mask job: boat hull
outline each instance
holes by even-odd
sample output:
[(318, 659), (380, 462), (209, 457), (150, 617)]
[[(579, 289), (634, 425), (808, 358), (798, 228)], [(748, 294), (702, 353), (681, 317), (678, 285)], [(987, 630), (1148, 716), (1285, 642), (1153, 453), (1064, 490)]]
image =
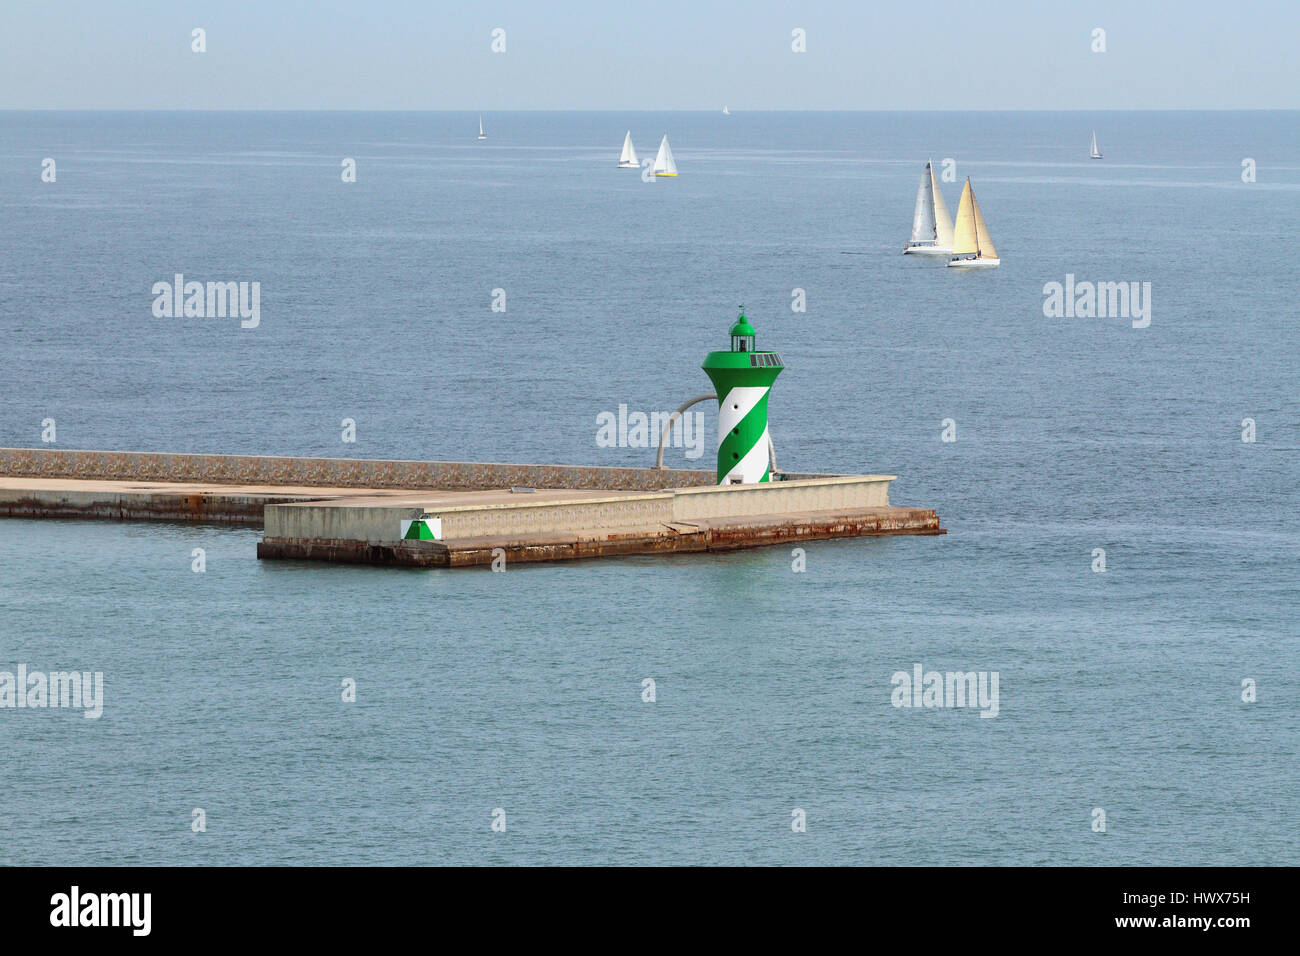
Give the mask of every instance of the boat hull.
[(631, 169), (636, 169), (640, 168), (639, 164), (630, 162), (618, 162), (618, 168)]
[(982, 258), (956, 258), (952, 259), (947, 263), (948, 267), (973, 269), (992, 268), (1000, 266), (1000, 258)]
[(939, 256), (952, 256), (952, 251), (951, 247), (943, 247), (935, 245), (916, 245), (908, 244), (903, 251), (903, 254), (908, 255)]
[(678, 174), (675, 172), (656, 172), (654, 175), (657, 177), (676, 177)]

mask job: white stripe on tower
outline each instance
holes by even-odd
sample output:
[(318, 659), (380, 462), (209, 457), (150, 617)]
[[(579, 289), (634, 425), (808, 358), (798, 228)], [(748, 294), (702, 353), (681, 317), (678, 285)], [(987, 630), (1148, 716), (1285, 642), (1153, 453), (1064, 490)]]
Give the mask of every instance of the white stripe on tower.
[(718, 445), (720, 446), (726, 435), (739, 424), (742, 420), (769, 391), (768, 386), (738, 386), (729, 391), (720, 403), (719, 408), (718, 433)]
[(721, 484), (731, 484), (735, 478), (746, 484), (760, 483), (769, 465), (769, 432), (766, 427), (759, 441), (747, 452), (741, 458), (727, 474)]

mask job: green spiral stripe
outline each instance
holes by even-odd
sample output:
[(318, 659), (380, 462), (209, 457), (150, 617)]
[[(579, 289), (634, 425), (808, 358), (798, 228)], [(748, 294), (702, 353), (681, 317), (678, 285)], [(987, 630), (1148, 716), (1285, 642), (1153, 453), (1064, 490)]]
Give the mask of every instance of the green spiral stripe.
[[(767, 427), (767, 402), (770, 389), (749, 411), (732, 430), (724, 436), (718, 451), (718, 477), (719, 481), (760, 442)], [(769, 481), (768, 471), (766, 468), (761, 481)]]

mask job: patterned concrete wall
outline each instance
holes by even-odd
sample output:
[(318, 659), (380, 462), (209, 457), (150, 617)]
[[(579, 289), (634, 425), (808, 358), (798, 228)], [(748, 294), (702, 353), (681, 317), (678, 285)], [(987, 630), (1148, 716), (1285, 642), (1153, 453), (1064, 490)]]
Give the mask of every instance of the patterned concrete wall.
[(672, 520), (672, 506), (670, 492), (608, 499), (598, 499), (474, 509), (469, 508), (436, 512), (442, 516), (444, 536), (448, 539), (500, 536), (527, 536), (596, 529), (618, 531), (633, 528), (655, 527)]
[[(596, 529), (615, 531), (633, 528), (655, 527), (672, 519), (671, 491), (613, 498), (596, 498), (527, 504), (433, 508), (428, 512), (441, 518), (444, 538), (459, 539), (491, 536), (527, 536)], [(312, 505), (292, 506), (269, 504), (265, 510), (265, 535), (269, 538), (364, 541), (374, 543), (390, 543), (400, 540), (400, 520), (418, 517), (424, 511), (421, 507), (350, 504), (343, 506)]]
[[(801, 512), (840, 510), (847, 512), (887, 506), (890, 476), (861, 476), (784, 482), (667, 490), (640, 495), (547, 502), (456, 506), (428, 511), (441, 518), (445, 540), (487, 537), (529, 538), (534, 536), (598, 530), (609, 533), (662, 526), (678, 521), (769, 517)], [(266, 538), (329, 541), (362, 541), (372, 543), (391, 543), (399, 540), (401, 519), (419, 517), (421, 507), (358, 503), (341, 506), (308, 503), (288, 505), (268, 504), (265, 510)]]
[(714, 484), (716, 477), (712, 470), (693, 470), (484, 463), (180, 454), (0, 448), (0, 475), (17, 477), (174, 482), (205, 482), (225, 484), (406, 489), (480, 490), (518, 486), (574, 489), (649, 490)]
[(673, 493), (673, 518), (679, 522), (697, 519), (747, 517), (765, 514), (883, 507), (889, 505), (889, 484), (896, 476), (868, 475), (858, 476), (826, 477), (810, 480), (792, 480), (783, 482), (675, 489)]

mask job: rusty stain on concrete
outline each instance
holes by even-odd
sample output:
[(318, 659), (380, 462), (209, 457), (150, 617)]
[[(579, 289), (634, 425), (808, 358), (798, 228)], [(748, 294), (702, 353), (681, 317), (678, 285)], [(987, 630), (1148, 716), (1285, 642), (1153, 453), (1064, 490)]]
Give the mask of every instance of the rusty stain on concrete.
[(604, 536), (591, 534), (545, 535), (527, 539), (493, 538), (465, 539), (449, 542), (417, 541), (383, 545), (347, 540), (265, 538), (257, 547), (259, 559), (296, 559), (419, 567), (464, 567), (491, 564), (494, 550), (501, 549), (508, 563), (552, 561), (622, 555), (715, 552), (830, 538), (893, 535), (945, 535), (935, 510), (892, 506), (849, 512), (813, 512), (796, 515), (774, 515), (755, 520), (704, 522), (695, 531), (677, 532), (670, 529), (647, 529)]

